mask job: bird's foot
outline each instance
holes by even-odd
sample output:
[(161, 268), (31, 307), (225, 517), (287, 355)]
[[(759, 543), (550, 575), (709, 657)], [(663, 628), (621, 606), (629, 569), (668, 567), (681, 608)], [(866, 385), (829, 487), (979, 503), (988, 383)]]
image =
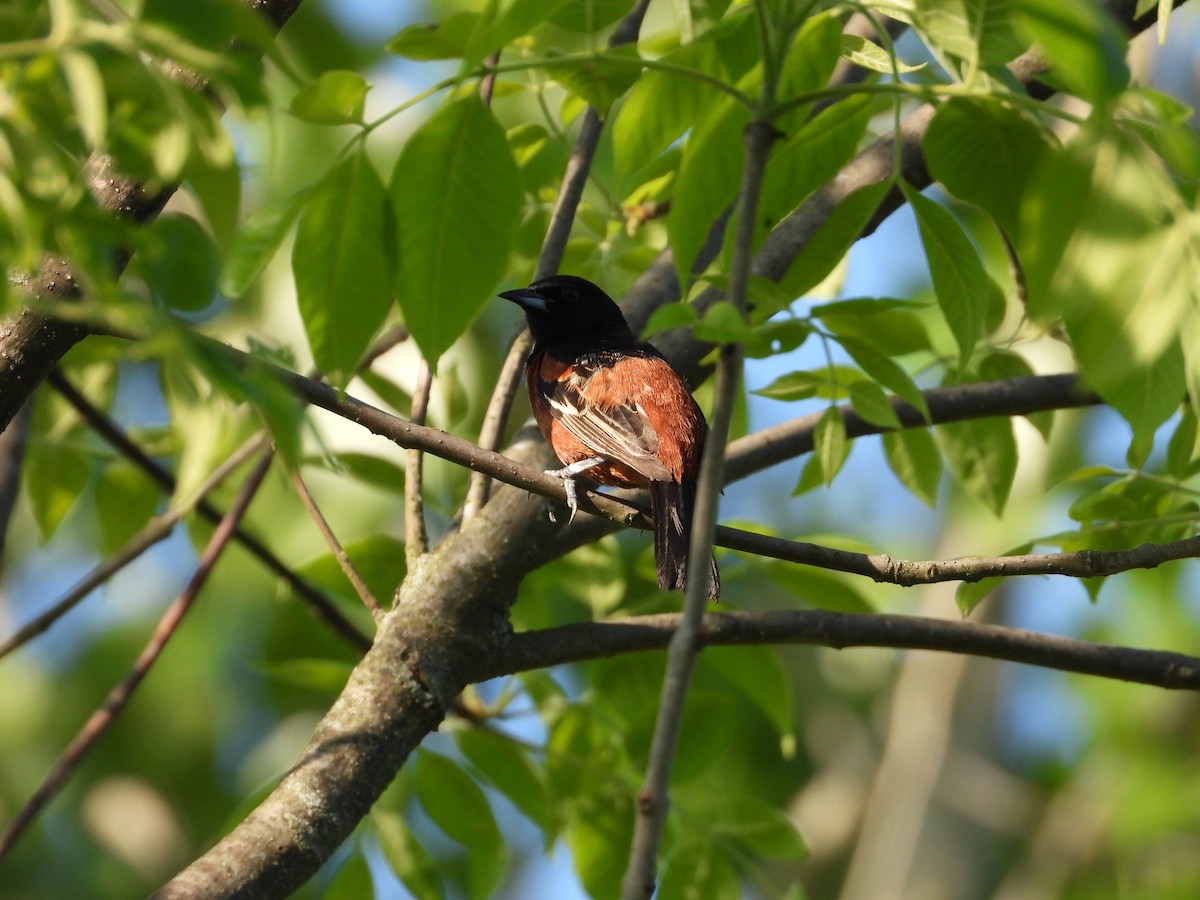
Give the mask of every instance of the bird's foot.
[[(560, 478), (563, 482), (566, 495), (566, 504), (570, 514), (566, 524), (569, 525), (573, 520), (578, 510), (577, 487), (574, 476), (581, 474), (604, 462), (605, 458), (597, 456), (584, 459), (571, 464), (560, 469), (552, 470), (545, 470), (545, 474)], [(551, 521), (557, 521), (552, 510), (550, 516)]]

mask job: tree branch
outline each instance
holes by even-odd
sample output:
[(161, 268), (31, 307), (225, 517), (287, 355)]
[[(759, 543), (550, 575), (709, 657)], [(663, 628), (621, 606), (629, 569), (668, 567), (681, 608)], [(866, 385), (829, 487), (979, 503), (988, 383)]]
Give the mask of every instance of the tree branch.
[[(702, 646), (801, 644), (836, 648), (880, 647), (960, 653), (1172, 689), (1200, 690), (1200, 658), (1172, 652), (1131, 648), (1045, 634), (1017, 628), (980, 623), (877, 613), (859, 614), (812, 610), (714, 612), (704, 616), (700, 639)], [(680, 614), (658, 614), (599, 622), (590, 622), (513, 635), (498, 656), (479, 661), (471, 675), (474, 682), (552, 666), (666, 648), (679, 621)]]
[(299, 470), (291, 470), (291, 478), (298, 495), (314, 522), (346, 578), (377, 623), (383, 614), (382, 609), (343, 548), (314, 499)]
[[(406, 455), (405, 494), (405, 549), (407, 568), (413, 568), (428, 549), (428, 539), (424, 514), (423, 475), (423, 455), (420, 449), (410, 448)], [(422, 427), (425, 423), (432, 385), (432, 375), (428, 364), (423, 358), (419, 361), (417, 380), (412, 397), (410, 414), (412, 423)]]

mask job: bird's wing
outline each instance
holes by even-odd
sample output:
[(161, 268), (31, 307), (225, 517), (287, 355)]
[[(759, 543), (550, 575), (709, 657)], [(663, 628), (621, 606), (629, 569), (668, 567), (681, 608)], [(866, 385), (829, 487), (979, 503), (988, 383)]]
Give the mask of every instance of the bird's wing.
[(578, 440), (599, 455), (630, 468), (652, 481), (674, 481), (670, 471), (659, 458), (659, 437), (642, 403), (629, 397), (621, 403), (604, 402), (613, 398), (601, 390), (595, 390), (595, 374), (578, 370), (568, 377), (554, 382), (541, 382), (543, 396), (555, 420)]

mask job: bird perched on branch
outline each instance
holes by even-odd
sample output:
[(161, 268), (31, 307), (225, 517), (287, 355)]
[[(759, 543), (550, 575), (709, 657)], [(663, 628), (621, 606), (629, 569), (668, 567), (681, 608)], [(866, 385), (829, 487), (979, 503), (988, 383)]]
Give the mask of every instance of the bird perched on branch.
[[(652, 345), (638, 341), (614, 301), (598, 286), (577, 276), (558, 275), (544, 278), (527, 287), (499, 294), (524, 308), (535, 345), (526, 366), (526, 379), (533, 413), (541, 431), (564, 467), (547, 473), (564, 479), (572, 518), (576, 510), (574, 477), (582, 475), (601, 485), (649, 489), (652, 505), (656, 567), (659, 586), (665, 590), (684, 589), (696, 486), (707, 425), (684, 380)], [(720, 594), (719, 573), (712, 559), (708, 596), (715, 600)]]

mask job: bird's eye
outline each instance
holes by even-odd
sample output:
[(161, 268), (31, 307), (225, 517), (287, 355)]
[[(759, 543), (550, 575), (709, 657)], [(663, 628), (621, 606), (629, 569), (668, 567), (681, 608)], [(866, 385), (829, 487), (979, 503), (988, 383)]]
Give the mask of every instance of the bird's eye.
[(563, 299), (569, 302), (575, 302), (578, 298), (578, 291), (574, 286), (568, 285), (563, 287), (562, 294)]

